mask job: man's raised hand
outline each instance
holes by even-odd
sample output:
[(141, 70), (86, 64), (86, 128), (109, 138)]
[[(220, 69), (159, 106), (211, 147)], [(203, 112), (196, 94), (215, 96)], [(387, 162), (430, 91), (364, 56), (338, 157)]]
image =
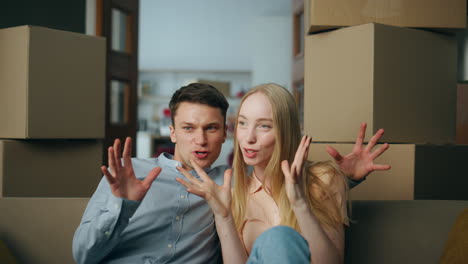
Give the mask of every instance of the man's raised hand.
[(108, 162), (110, 170), (105, 166), (101, 166), (101, 170), (109, 183), (113, 196), (120, 197), (129, 200), (141, 201), (144, 197), (154, 181), (161, 171), (160, 167), (153, 168), (144, 180), (140, 180), (136, 177), (133, 169), (131, 157), (132, 149), (132, 141), (130, 137), (126, 137), (122, 158), (120, 152), (121, 144), (119, 139), (115, 139), (113, 146), (108, 148)]

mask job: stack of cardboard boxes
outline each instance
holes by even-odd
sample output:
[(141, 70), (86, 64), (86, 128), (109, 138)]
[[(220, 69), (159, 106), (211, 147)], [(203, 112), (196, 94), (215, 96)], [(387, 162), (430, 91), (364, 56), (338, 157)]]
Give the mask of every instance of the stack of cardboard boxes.
[(0, 222), (0, 239), (8, 245), (21, 263), (49, 263), (49, 259), (63, 259), (65, 264), (71, 262), (71, 239), (75, 227), (78, 223), (84, 206), (96, 187), (101, 175), (99, 168), (102, 162), (102, 141), (104, 137), (105, 113), (105, 39), (81, 34), (33, 26), (22, 26), (0, 30), (0, 210), (2, 215)]
[(0, 197), (89, 197), (99, 180), (99, 166), (101, 162), (102, 145), (101, 140), (104, 136), (104, 111), (105, 39), (34, 26), (22, 26), (0, 30), (0, 189)]
[(385, 128), (385, 135), (380, 141), (390, 143), (390, 149), (378, 159), (376, 163), (392, 165), (391, 171), (374, 173), (365, 183), (351, 191), (351, 199), (361, 200), (468, 199), (468, 171), (464, 165), (468, 159), (468, 146), (455, 145), (456, 115), (457, 55), (456, 39), (449, 31), (466, 27), (466, 0), (436, 0), (390, 1), (376, 0), (356, 1), (334, 0), (305, 0), (307, 34), (305, 43), (304, 131), (312, 136), (315, 143), (311, 146), (310, 155), (311, 160), (330, 159), (324, 149), (326, 145), (331, 145), (343, 153), (350, 153), (361, 122), (368, 123), (366, 142), (380, 128)]
[(34, 26), (22, 26), (0, 30), (0, 177), (0, 197), (89, 197), (99, 180), (102, 148), (101, 140), (104, 136), (105, 39)]

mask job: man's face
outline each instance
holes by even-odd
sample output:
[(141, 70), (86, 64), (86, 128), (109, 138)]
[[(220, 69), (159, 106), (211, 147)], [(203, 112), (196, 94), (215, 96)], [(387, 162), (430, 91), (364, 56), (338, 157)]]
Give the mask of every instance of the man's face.
[(194, 161), (203, 168), (211, 166), (218, 157), (221, 151), (222, 144), (226, 138), (226, 128), (221, 109), (202, 104), (185, 102), (179, 104), (174, 117), (174, 124), (170, 126), (170, 132), (171, 142), (176, 143), (175, 150), (174, 159), (183, 163), (184, 169), (191, 169), (190, 160)]

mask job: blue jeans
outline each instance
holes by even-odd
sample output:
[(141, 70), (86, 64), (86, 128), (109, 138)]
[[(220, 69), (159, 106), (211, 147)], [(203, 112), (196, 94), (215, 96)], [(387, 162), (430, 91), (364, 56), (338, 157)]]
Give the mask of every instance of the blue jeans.
[(310, 263), (311, 259), (311, 255), (307, 241), (294, 229), (286, 226), (275, 226), (262, 233), (255, 241), (251, 253), (247, 262), (249, 264), (261, 264), (266, 263), (270, 264), (281, 263), (281, 264), (288, 263)]

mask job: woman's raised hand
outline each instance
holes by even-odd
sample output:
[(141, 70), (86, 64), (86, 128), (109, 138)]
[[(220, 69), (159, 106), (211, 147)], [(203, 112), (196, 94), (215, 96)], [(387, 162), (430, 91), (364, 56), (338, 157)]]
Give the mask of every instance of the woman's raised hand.
[(361, 180), (374, 171), (390, 170), (391, 166), (387, 164), (377, 164), (373, 162), (389, 148), (389, 144), (385, 143), (383, 144), (375, 150), (373, 149), (384, 134), (384, 129), (379, 129), (376, 133), (370, 140), (367, 145), (363, 146), (367, 125), (366, 123), (362, 123), (354, 146), (352, 152), (344, 156), (341, 155), (335, 148), (328, 146), (326, 150), (339, 166), (342, 172), (347, 176), (353, 180)]
[(305, 162), (308, 157), (308, 152), (309, 146), (311, 142), (311, 137), (303, 136), (298, 148), (293, 162), (290, 167), (288, 160), (282, 161), (281, 166), (283, 173), (285, 177), (285, 181), (286, 193), (288, 197), (291, 204), (294, 205), (298, 201), (305, 198), (305, 194), (304, 194), (300, 185), (301, 181), (302, 173)]
[(224, 185), (217, 185), (195, 161), (191, 160), (191, 164), (194, 169), (201, 179), (198, 179), (182, 167), (177, 168), (185, 177), (188, 181), (181, 178), (176, 178), (176, 181), (180, 183), (186, 187), (188, 192), (199, 196), (205, 199), (210, 206), (215, 215), (221, 217), (229, 217), (231, 210), (231, 184), (232, 170), (230, 169), (226, 170), (224, 174)]

